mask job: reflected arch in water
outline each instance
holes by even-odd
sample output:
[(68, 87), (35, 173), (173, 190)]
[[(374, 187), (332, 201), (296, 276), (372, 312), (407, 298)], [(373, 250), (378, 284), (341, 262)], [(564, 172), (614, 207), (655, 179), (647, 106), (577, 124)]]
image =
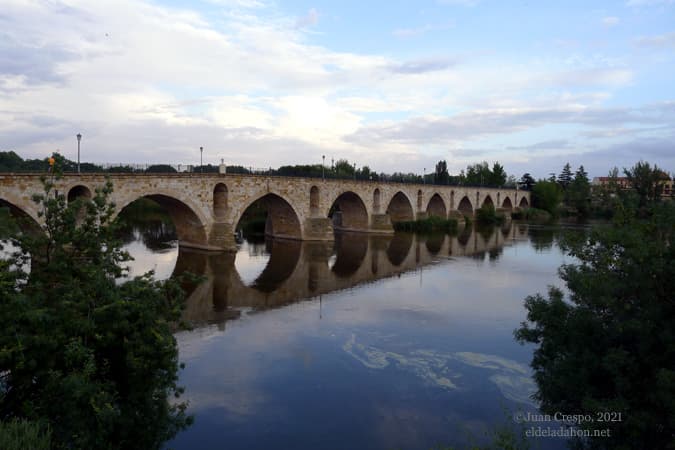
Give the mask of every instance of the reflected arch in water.
[(359, 233), (337, 233), (335, 236), (335, 247), (336, 257), (331, 270), (337, 277), (346, 278), (357, 272), (363, 263), (368, 250), (368, 235)]
[(441, 250), (446, 236), (445, 234), (436, 233), (427, 236), (425, 243), (427, 250), (430, 255), (434, 256), (438, 254)]
[(386, 251), (387, 257), (392, 265), (399, 266), (403, 263), (410, 253), (414, 237), (412, 233), (396, 233), (391, 240)]
[(334, 228), (338, 229), (359, 231), (368, 229), (368, 213), (365, 204), (359, 195), (351, 191), (345, 191), (336, 198), (331, 206), (328, 216), (332, 218)]
[(465, 195), (460, 201), (457, 209), (464, 215), (472, 216), (473, 212), (473, 207), (470, 200), (469, 200), (468, 196)]
[(190, 206), (187, 202), (168, 195), (162, 194), (150, 194), (131, 199), (119, 207), (115, 218), (119, 217), (125, 209), (129, 207), (136, 201), (143, 198), (151, 200), (157, 204), (168, 214), (175, 229), (179, 242), (206, 246), (208, 243), (205, 229), (204, 220), (197, 215), (196, 209)]
[(411, 201), (403, 192), (399, 191), (392, 197), (389, 203), (386, 212), (389, 215), (391, 222), (395, 222), (410, 221), (414, 220), (414, 213)]
[(431, 198), (427, 206), (426, 211), (429, 217), (434, 216), (443, 218), (447, 218), (447, 210), (444, 202), (441, 196), (436, 192)]
[(228, 206), (228, 190), (227, 186), (223, 183), (219, 183), (214, 187), (213, 194), (213, 204), (214, 214), (217, 219), (222, 219), (226, 217)]
[(266, 242), (266, 249), (270, 256), (266, 266), (260, 275), (256, 278), (251, 287), (262, 292), (270, 293), (276, 290), (291, 276), (299, 262), (301, 251), (301, 242), (296, 240), (286, 240), (268, 239)]
[(502, 208), (509, 210), (512, 210), (513, 208), (512, 203), (509, 197), (507, 196), (504, 200), (502, 204)]

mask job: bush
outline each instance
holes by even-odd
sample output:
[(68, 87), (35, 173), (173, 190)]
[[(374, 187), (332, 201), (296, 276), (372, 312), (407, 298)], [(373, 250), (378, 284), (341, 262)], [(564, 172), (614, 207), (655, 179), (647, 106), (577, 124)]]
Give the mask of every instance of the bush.
[(547, 211), (536, 208), (530, 207), (532, 208), (525, 208), (518, 211), (514, 211), (512, 214), (512, 218), (516, 220), (526, 220), (536, 222), (548, 222), (552, 220), (553, 216)]
[(48, 426), (35, 422), (31, 422), (23, 420), (12, 420), (8, 422), (0, 422), (0, 449), (7, 450), (49, 450), (51, 447), (51, 430)]
[(483, 224), (500, 224), (504, 223), (506, 219), (504, 213), (497, 213), (494, 206), (492, 204), (484, 205), (476, 211), (476, 219), (478, 223)]
[[(48, 423), (52, 430), (52, 445), (56, 448), (157, 448), (192, 421), (185, 413), (186, 405), (168, 397), (178, 397), (183, 390), (177, 386), (178, 350), (172, 332), (181, 314), (184, 295), (176, 281), (154, 282), (149, 274), (119, 284), (115, 281), (127, 273), (123, 265), (129, 258), (115, 237), (116, 227), (111, 222), (115, 207), (106, 200), (113, 188), (109, 183), (98, 189), (92, 201), (79, 200), (68, 203), (63, 195), (56, 194), (51, 184), (45, 181), (45, 192), (34, 197), (45, 223), (40, 236), (23, 235), (13, 241), (22, 249), (8, 260), (0, 261), (0, 356), (0, 413), (3, 420), (19, 418)], [(30, 274), (22, 270), (30, 258)]]
[(455, 219), (446, 219), (436, 216), (432, 216), (425, 219), (411, 221), (394, 222), (393, 226), (395, 231), (401, 231), (421, 233), (442, 232), (446, 232), (451, 233), (456, 231), (458, 223)]

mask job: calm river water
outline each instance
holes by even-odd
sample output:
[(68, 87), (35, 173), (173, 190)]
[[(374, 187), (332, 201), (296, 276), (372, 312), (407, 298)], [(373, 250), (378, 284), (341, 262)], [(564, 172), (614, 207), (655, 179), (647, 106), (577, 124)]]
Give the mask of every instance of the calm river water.
[[(204, 275), (205, 281), (191, 288), (185, 317), (194, 323), (194, 330), (177, 333), (181, 361), (187, 364), (179, 377), (196, 423), (166, 445), (176, 449), (427, 449), (440, 445), (460, 448), (490, 442), (489, 433), (501, 425), (513, 426), (513, 413), (538, 411), (530, 397), (535, 388), (529, 367), (533, 348), (515, 343), (512, 333), (526, 317), (522, 301), (527, 295), (546, 291), (548, 284), (562, 286), (556, 271), (561, 264), (570, 261), (556, 245), (557, 231), (518, 223), (481, 232), (469, 230), (456, 237), (398, 234), (393, 237), (341, 234), (334, 244), (263, 240), (242, 241), (236, 254), (212, 254), (177, 248), (171, 228), (160, 221), (146, 228), (129, 231), (126, 247), (135, 258), (134, 273), (154, 270), (158, 279), (187, 271)], [(537, 448), (561, 448), (564, 443), (554, 438), (540, 438)]]

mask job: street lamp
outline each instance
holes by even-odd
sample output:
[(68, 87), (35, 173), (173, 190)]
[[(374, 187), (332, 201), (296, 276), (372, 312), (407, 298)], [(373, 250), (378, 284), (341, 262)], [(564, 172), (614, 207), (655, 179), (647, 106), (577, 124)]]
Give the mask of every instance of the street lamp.
[(322, 180), (325, 181), (325, 155), (322, 155)]
[(82, 136), (79, 132), (76, 136), (78, 145), (78, 152), (77, 165), (77, 169), (78, 175), (80, 172), (80, 144)]
[(203, 148), (204, 147), (200, 146), (200, 170), (203, 175)]

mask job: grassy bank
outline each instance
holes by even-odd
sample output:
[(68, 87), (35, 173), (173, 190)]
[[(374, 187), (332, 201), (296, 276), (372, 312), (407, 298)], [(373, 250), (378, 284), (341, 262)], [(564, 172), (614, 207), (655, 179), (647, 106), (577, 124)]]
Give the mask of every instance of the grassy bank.
[(402, 231), (420, 233), (443, 232), (447, 232), (449, 233), (456, 232), (458, 225), (457, 219), (445, 219), (435, 216), (433, 216), (428, 218), (419, 220), (396, 222), (392, 225), (395, 231)]

